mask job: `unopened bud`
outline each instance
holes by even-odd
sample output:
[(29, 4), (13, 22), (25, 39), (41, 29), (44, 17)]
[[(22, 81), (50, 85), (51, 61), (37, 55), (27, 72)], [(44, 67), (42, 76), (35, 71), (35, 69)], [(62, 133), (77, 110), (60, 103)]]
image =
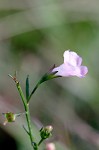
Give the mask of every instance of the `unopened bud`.
[(46, 146), (46, 150), (55, 150), (56, 148), (55, 149), (55, 144), (53, 143), (47, 143)]
[(46, 139), (50, 137), (52, 134), (51, 133), (53, 129), (54, 128), (50, 125), (51, 126), (48, 126), (41, 128), (40, 133), (42, 139)]
[(46, 126), (45, 129), (46, 130), (49, 132), (52, 132), (53, 128), (50, 124), (49, 126)]

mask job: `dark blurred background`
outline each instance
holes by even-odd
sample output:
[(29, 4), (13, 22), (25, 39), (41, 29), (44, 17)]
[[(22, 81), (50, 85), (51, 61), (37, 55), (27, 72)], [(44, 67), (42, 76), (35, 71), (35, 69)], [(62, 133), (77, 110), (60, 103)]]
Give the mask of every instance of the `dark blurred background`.
[[(30, 104), (31, 116), (33, 124), (33, 132), (36, 137), (38, 137), (38, 130), (42, 125), (46, 126), (51, 124), (54, 128), (52, 137), (48, 142), (54, 142), (57, 150), (99, 150), (99, 1), (97, 0), (48, 0), (0, 0), (0, 114), (0, 149), (31, 150), (30, 141), (22, 126), (26, 124), (24, 115), (16, 119), (15, 123), (10, 123), (3, 127), (4, 118), (1, 113), (10, 111), (15, 113), (20, 112), (24, 112), (24, 109), (18, 93), (14, 83), (8, 76), (9, 72), (12, 76), (17, 69), (17, 76), (25, 93), (25, 80), (28, 74), (30, 78), (30, 89), (32, 90), (35, 85), (42, 75), (50, 69), (55, 64), (57, 66), (63, 63), (63, 52), (68, 49), (70, 49), (76, 52), (81, 56), (82, 56), (84, 65), (88, 66), (89, 71), (87, 77), (80, 79), (76, 77), (64, 78), (60, 78), (48, 81), (41, 85), (32, 98)], [(35, 139), (39, 141), (39, 138)]]

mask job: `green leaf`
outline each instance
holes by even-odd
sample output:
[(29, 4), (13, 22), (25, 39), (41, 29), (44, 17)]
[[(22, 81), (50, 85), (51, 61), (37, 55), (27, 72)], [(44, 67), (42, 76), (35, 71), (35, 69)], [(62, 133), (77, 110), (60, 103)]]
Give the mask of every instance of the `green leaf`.
[(29, 74), (26, 79), (26, 98), (28, 101), (29, 95)]

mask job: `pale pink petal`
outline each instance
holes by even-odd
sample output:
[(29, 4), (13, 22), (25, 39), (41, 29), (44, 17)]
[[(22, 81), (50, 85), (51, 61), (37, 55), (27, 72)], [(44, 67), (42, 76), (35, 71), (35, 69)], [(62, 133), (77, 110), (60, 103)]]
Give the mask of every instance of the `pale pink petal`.
[(88, 69), (86, 66), (81, 66), (79, 67), (75, 67), (75, 70), (72, 70), (71, 74), (72, 76), (76, 76), (81, 78), (85, 77), (86, 73), (87, 75)]
[(75, 67), (70, 65), (63, 64), (58, 67), (54, 68), (52, 72), (57, 71), (59, 71), (54, 75), (66, 77), (72, 76), (76, 76), (81, 77), (79, 78), (85, 77), (86, 73), (87, 75), (88, 69), (86, 66)]
[(88, 68), (86, 66), (82, 66), (81, 65), (80, 70), (81, 77), (85, 77), (85, 76), (88, 72)]
[(76, 69), (75, 67), (68, 64), (64, 64), (60, 65), (60, 66), (53, 69), (53, 73), (54, 71), (58, 71), (55, 75), (67, 77), (66, 76), (68, 77), (69, 76), (73, 76), (77, 73), (76, 72), (75, 68)]
[(72, 65), (73, 66), (80, 66), (82, 62), (82, 58), (81, 57), (77, 55), (78, 54), (69, 50), (68, 50), (66, 51), (65, 51), (63, 55), (64, 57), (64, 62), (65, 64), (68, 63)]
[(65, 63), (69, 62), (70, 58), (69, 56), (70, 52), (70, 50), (66, 50), (68, 51), (65, 51), (63, 55), (64, 59), (64, 63)]
[(68, 76), (69, 75), (67, 70), (66, 72), (67, 68), (67, 66), (66, 68), (64, 64), (60, 65), (60, 66), (53, 69), (52, 72), (59, 71), (54, 75), (59, 76)]

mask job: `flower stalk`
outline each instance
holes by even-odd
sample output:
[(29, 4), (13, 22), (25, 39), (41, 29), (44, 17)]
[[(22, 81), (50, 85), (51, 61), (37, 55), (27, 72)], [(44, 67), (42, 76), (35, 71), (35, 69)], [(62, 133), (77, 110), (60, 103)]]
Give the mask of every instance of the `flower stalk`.
[(34, 150), (36, 150), (36, 149), (33, 143), (34, 143), (34, 138), (32, 134), (31, 122), (30, 117), (29, 103), (27, 103), (27, 101), (24, 95), (19, 82), (16, 78), (17, 77), (12, 77), (10, 74), (9, 76), (15, 81), (16, 85), (17, 88), (23, 103), (26, 114), (25, 114), (28, 127), (28, 133), (30, 134), (28, 134), (30, 138), (31, 144)]
[[(31, 141), (31, 145), (33, 146), (33, 143), (34, 139), (33, 138), (31, 124), (30, 117), (29, 104), (27, 104), (27, 103), (22, 90), (20, 85), (18, 81), (16, 84), (16, 86), (17, 88), (21, 97), (22, 101), (24, 105), (24, 107), (26, 114), (26, 118), (29, 132), (30, 139)], [(33, 147), (33, 148), (34, 148), (35, 147)]]
[(54, 75), (58, 72), (57, 71), (53, 71), (52, 73), (53, 68), (54, 70), (55, 64), (48, 72), (43, 75), (34, 88), (29, 96), (27, 100), (27, 102), (29, 102), (32, 96), (39, 86), (41, 84), (46, 81), (51, 80), (51, 79), (60, 77), (62, 76), (57, 75), (59, 76)]
[(38, 87), (39, 87), (40, 83), (41, 82), (38, 82), (31, 93), (28, 99), (27, 98), (27, 102), (28, 104), (32, 96)]

